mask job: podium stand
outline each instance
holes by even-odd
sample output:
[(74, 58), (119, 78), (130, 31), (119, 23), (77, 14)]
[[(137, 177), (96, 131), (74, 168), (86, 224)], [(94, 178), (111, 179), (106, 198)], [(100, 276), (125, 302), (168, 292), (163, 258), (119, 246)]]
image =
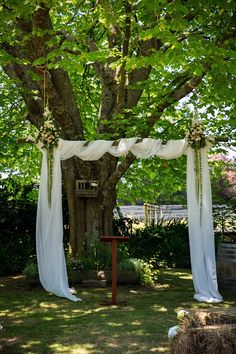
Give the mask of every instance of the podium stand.
[(100, 304), (102, 305), (106, 305), (107, 306), (112, 305), (123, 304), (126, 302), (122, 301), (117, 302), (117, 242), (128, 242), (130, 238), (131, 237), (123, 236), (103, 236), (99, 238), (101, 242), (110, 242), (112, 246), (112, 300), (110, 301), (104, 301)]

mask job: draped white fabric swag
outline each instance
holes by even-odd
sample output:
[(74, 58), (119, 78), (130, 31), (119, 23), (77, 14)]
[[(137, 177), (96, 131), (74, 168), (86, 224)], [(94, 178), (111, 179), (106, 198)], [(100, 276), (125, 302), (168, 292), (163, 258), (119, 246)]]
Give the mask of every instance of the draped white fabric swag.
[(136, 143), (138, 138), (120, 139), (118, 146), (113, 146), (113, 141), (96, 140), (88, 144), (84, 141), (68, 141), (60, 139), (58, 146), (54, 151), (53, 182), (51, 204), (50, 208), (48, 204), (47, 187), (48, 180), (47, 171), (46, 151), (42, 150), (43, 156), (37, 214), (36, 235), (37, 256), (40, 280), (44, 288), (58, 296), (67, 298), (73, 301), (77, 301), (81, 299), (71, 293), (69, 288), (67, 274), (63, 243), (62, 199), (61, 180), (61, 165), (60, 161), (76, 156), (83, 160), (91, 161), (100, 159), (107, 152), (117, 157), (126, 155), (130, 150), (136, 157), (143, 158), (147, 158), (155, 156), (165, 159), (170, 159), (177, 158), (186, 153), (187, 153), (187, 181), (188, 203), (189, 232), (191, 259), (193, 279), (196, 294), (195, 299), (199, 301), (216, 302), (222, 301), (222, 297), (218, 292), (216, 272), (212, 215), (211, 192), (207, 159), (207, 149), (202, 149), (202, 179), (203, 199), (202, 206), (203, 210), (201, 219), (200, 212), (200, 206), (197, 201), (195, 189), (194, 155), (192, 148), (187, 148), (187, 144), (185, 140), (170, 140), (164, 146), (161, 140), (148, 138), (144, 139), (140, 142)]

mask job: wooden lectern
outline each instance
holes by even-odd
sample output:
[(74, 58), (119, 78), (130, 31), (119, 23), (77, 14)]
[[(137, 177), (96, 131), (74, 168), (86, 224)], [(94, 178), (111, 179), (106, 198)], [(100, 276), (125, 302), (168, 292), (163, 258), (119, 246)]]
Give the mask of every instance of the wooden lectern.
[(99, 238), (101, 242), (111, 242), (112, 246), (112, 300), (110, 301), (105, 301), (100, 304), (103, 305), (111, 305), (124, 304), (124, 300), (123, 302), (117, 302), (117, 242), (128, 242), (130, 238), (131, 237), (123, 236), (103, 236)]

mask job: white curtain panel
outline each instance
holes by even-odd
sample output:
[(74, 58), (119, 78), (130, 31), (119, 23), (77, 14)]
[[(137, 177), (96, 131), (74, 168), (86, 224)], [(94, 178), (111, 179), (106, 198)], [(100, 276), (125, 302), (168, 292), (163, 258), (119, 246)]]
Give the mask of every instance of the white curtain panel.
[(54, 153), (53, 182), (51, 203), (51, 207), (49, 207), (48, 200), (47, 165), (46, 152), (43, 150), (43, 155), (38, 203), (36, 229), (36, 241), (37, 259), (39, 272), (39, 276), (42, 286), (49, 292), (51, 292), (58, 296), (67, 298), (73, 301), (77, 301), (81, 299), (73, 295), (69, 287), (65, 259), (63, 243), (63, 226), (61, 180), (60, 152), (57, 149)]
[[(100, 159), (107, 152), (117, 157), (126, 155), (130, 151), (136, 156), (140, 158), (147, 158), (155, 156), (165, 159), (170, 159), (177, 158), (186, 153), (186, 148), (187, 144), (185, 140), (171, 140), (164, 144), (159, 140), (148, 138), (136, 143), (138, 138), (120, 139), (118, 146), (113, 146), (113, 141), (98, 140), (87, 143), (84, 141), (68, 141), (59, 139), (58, 147), (54, 151), (53, 184), (52, 190), (51, 207), (48, 206), (47, 186), (48, 180), (47, 171), (46, 152), (42, 150), (43, 156), (37, 214), (36, 235), (37, 256), (40, 280), (44, 288), (58, 296), (67, 298), (73, 301), (77, 301), (81, 299), (71, 293), (69, 289), (63, 243), (62, 199), (61, 178), (61, 161), (76, 156), (83, 160), (91, 161)], [(194, 157), (191, 149), (187, 149), (188, 165), (187, 181), (189, 222), (190, 226), (189, 230), (191, 254), (192, 269), (195, 291), (196, 291), (195, 298), (199, 301), (218, 302), (222, 300), (217, 288), (213, 228), (212, 223), (211, 200), (211, 194), (206, 149), (202, 152), (203, 160), (203, 197), (204, 217), (200, 221), (199, 207), (196, 201), (194, 169)]]
[(210, 180), (207, 156), (207, 146), (201, 150), (202, 182), (202, 200), (197, 200), (196, 195), (195, 173), (194, 162), (195, 158), (193, 149), (189, 148), (187, 150), (187, 193), (188, 215), (189, 240), (190, 244), (191, 265), (195, 292), (194, 298), (198, 301), (207, 302), (221, 302), (222, 298), (218, 291), (215, 256), (215, 248), (213, 224), (212, 213), (212, 201)]

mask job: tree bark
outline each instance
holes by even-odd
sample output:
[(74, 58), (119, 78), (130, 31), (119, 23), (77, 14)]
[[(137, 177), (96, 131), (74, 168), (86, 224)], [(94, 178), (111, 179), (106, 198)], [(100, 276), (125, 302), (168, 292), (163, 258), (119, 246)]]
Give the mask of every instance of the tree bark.
[[(76, 158), (72, 158), (62, 162), (63, 179), (64, 179), (69, 211), (70, 229), (70, 251), (75, 256), (84, 254), (89, 255), (92, 251), (92, 244), (103, 235), (112, 235), (113, 233), (112, 227), (113, 215), (113, 210), (116, 203), (116, 191), (115, 189), (116, 183), (109, 183), (109, 180), (116, 169), (117, 159), (107, 153), (99, 161), (91, 162), (86, 162)], [(98, 195), (95, 197), (81, 196), (76, 193), (76, 179), (95, 180), (98, 184)]]

